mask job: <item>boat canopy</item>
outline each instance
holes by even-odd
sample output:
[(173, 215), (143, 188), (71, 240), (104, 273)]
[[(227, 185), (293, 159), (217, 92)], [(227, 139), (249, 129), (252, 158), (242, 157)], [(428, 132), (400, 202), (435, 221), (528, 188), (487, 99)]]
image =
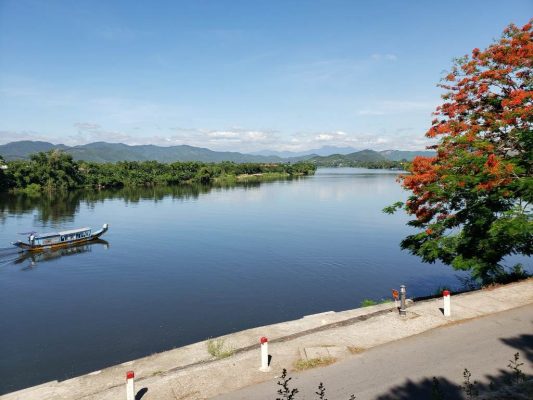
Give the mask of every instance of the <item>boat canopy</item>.
[(91, 228), (87, 227), (83, 227), (85, 228), (81, 228), (63, 231), (57, 232), (52, 232), (41, 234), (35, 234), (35, 239), (47, 238), (51, 237), (69, 235), (75, 234), (88, 231), (91, 231)]

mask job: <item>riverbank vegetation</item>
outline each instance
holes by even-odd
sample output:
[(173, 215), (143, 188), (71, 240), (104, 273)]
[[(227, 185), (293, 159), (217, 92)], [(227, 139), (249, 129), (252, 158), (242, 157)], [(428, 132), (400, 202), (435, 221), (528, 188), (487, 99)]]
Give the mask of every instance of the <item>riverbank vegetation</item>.
[(439, 140), (432, 148), (436, 151), (435, 157), (416, 157), (408, 173), (401, 178), (402, 186), (412, 193), (405, 203), (399, 202), (384, 210), (389, 213), (400, 207), (414, 218), (408, 223), (420, 232), (407, 236), (400, 245), (429, 263), (440, 261), (458, 270), (470, 271), (475, 278), (484, 283), (496, 281), (504, 275), (504, 264), (506, 257), (514, 255), (530, 256), (533, 252), (533, 166), (532, 155), (533, 137), (531, 129), (533, 122), (533, 31), (531, 22), (520, 28), (512, 24), (505, 30), (501, 38), (484, 50), (474, 49), (471, 54), (458, 59), (440, 85), (445, 91), (443, 104), (437, 108), (426, 136)]
[(334, 168), (339, 167), (365, 168), (370, 169), (383, 169), (402, 170), (406, 170), (410, 164), (407, 160), (401, 161), (385, 160), (367, 161), (349, 160), (342, 158), (332, 158), (317, 160), (313, 159), (309, 161), (313, 162), (317, 167), (330, 167)]
[(378, 301), (371, 299), (363, 299), (360, 303), (360, 307), (367, 307), (380, 304), (392, 303), (390, 302), (394, 301), (388, 298), (383, 298)]
[(96, 188), (109, 188), (155, 186), (161, 186), (177, 184), (233, 184), (243, 182), (255, 182), (315, 174), (316, 166), (308, 162), (270, 164), (221, 162), (220, 163), (184, 162), (163, 163), (152, 161), (126, 161), (114, 163), (103, 163), (74, 161), (71, 155), (58, 150), (33, 154), (28, 161), (1, 162), (4, 168), (0, 170), (0, 190), (24, 191), (30, 193), (39, 193), (43, 191), (66, 190), (89, 187)]

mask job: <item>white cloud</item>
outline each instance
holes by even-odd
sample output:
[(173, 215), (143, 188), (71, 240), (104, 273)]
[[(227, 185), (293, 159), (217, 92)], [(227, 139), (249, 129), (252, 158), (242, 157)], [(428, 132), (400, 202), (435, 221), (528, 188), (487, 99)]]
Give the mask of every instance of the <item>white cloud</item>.
[(221, 138), (225, 139), (230, 138), (237, 138), (239, 134), (237, 132), (225, 131), (214, 131), (212, 132), (208, 132), (207, 135), (210, 138)]
[(385, 150), (389, 149), (410, 150), (421, 150), (434, 142), (409, 128), (401, 128), (393, 132), (385, 132), (380, 134), (342, 131), (318, 132), (299, 132), (286, 137), (279, 135), (277, 131), (265, 130), (251, 130), (240, 128), (235, 128), (223, 130), (211, 130), (192, 128), (172, 128), (167, 135), (163, 134), (141, 136), (115, 130), (104, 129), (99, 124), (91, 122), (80, 122), (73, 125), (78, 129), (77, 134), (61, 138), (30, 131), (0, 131), (0, 144), (20, 140), (40, 140), (59, 144), (76, 145), (99, 141), (133, 145), (150, 144), (162, 146), (186, 145), (207, 148), (217, 151), (228, 151), (253, 152), (266, 149), (280, 151), (290, 151), (299, 152), (319, 148), (323, 146), (350, 147), (360, 150), (364, 149)]
[(411, 128), (398, 129), (394, 132), (381, 134), (338, 131), (314, 132), (301, 132), (286, 136), (279, 135), (279, 132), (270, 130), (253, 130), (235, 127), (230, 129), (218, 130), (212, 130), (192, 128), (173, 128), (173, 134), (166, 136), (155, 136), (143, 138), (130, 138), (126, 143), (134, 144), (149, 143), (167, 146), (184, 144), (222, 151), (229, 151), (252, 152), (264, 149), (283, 151), (304, 151), (325, 146), (350, 147), (361, 149), (368, 148), (378, 150), (392, 149), (413, 150), (421, 150), (431, 143), (422, 133), (413, 132)]
[(320, 134), (314, 137), (318, 141), (331, 141), (334, 137), (333, 135), (329, 134)]
[(266, 132), (256, 131), (251, 131), (246, 133), (248, 139), (252, 141), (259, 141), (257, 142), (269, 141), (271, 138), (271, 134)]
[(281, 140), (278, 136), (276, 131), (270, 130), (253, 130), (237, 127), (223, 130), (213, 130), (189, 128), (175, 128), (171, 130), (175, 133), (168, 138), (167, 143), (184, 144), (207, 147), (214, 150), (251, 151), (255, 151), (259, 148), (265, 146), (273, 145)]
[[(393, 148), (404, 149), (422, 149), (428, 144), (422, 133), (417, 133), (412, 129), (406, 132), (353, 132), (340, 130), (316, 131), (291, 134), (278, 132), (270, 129), (250, 128), (235, 126), (216, 129), (175, 127), (165, 129), (175, 121), (190, 121), (192, 112), (187, 106), (152, 102), (144, 99), (132, 99), (115, 96), (92, 96), (74, 91), (60, 90), (47, 84), (23, 79), (10, 79), (10, 84), (0, 88), (0, 96), (9, 101), (18, 101), (46, 108), (67, 110), (66, 115), (78, 115), (84, 119), (75, 123), (66, 117), (62, 123), (67, 127), (60, 131), (49, 128), (49, 132), (37, 130), (33, 125), (27, 125), (30, 129), (13, 130), (15, 124), (4, 123), (0, 128), (0, 143), (19, 140), (40, 140), (73, 145), (97, 141), (118, 142), (129, 144), (152, 144), (166, 146), (185, 144), (217, 150), (251, 152), (267, 149), (282, 151), (305, 151), (323, 146), (333, 146), (381, 149)], [(379, 101), (369, 101), (354, 113), (362, 117), (389, 115), (414, 114), (429, 116), (437, 105), (434, 101), (421, 101), (417, 99), (388, 99)], [(313, 63), (309, 77), (322, 74), (353, 74), (359, 67), (358, 62), (353, 60), (332, 60)], [(85, 111), (78, 114), (79, 108), (70, 109), (74, 103)]]
[(423, 133), (419, 133), (409, 128), (401, 128), (393, 132), (384, 132), (380, 134), (371, 133), (338, 131), (334, 132), (306, 133), (299, 133), (294, 135), (290, 140), (280, 144), (275, 150), (304, 151), (325, 146), (350, 147), (361, 150), (362, 149), (385, 150), (389, 149), (410, 150), (422, 150), (433, 142), (426, 138)]

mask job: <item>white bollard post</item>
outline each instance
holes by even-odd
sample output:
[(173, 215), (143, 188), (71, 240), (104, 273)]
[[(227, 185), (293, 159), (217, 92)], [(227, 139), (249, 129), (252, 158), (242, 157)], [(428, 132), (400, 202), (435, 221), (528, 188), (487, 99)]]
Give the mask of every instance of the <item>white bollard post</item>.
[(134, 377), (134, 372), (132, 371), (128, 371), (126, 376), (127, 380), (126, 385), (126, 390), (127, 400), (135, 400), (135, 396)]
[(265, 372), (271, 371), (270, 370), (270, 368), (268, 364), (268, 340), (265, 336), (260, 338), (261, 350), (261, 366), (260, 371)]
[(444, 312), (444, 314), (445, 317), (450, 317), (451, 315), (451, 304), (450, 291), (446, 290), (443, 291)]

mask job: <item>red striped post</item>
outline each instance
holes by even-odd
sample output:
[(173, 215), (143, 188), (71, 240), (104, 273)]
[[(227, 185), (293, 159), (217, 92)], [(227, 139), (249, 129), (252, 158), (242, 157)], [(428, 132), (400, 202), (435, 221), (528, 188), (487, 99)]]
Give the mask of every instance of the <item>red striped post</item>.
[(134, 377), (134, 372), (132, 371), (128, 371), (126, 375), (126, 392), (127, 400), (135, 400), (135, 396)]
[(265, 372), (271, 371), (270, 370), (270, 368), (268, 364), (268, 339), (265, 337), (261, 337), (260, 339), (261, 353), (261, 366), (260, 371)]
[(444, 316), (446, 317), (450, 317), (451, 315), (451, 300), (450, 291), (448, 290), (444, 290), (442, 294), (443, 294), (443, 298), (444, 308), (443, 306), (444, 312)]

